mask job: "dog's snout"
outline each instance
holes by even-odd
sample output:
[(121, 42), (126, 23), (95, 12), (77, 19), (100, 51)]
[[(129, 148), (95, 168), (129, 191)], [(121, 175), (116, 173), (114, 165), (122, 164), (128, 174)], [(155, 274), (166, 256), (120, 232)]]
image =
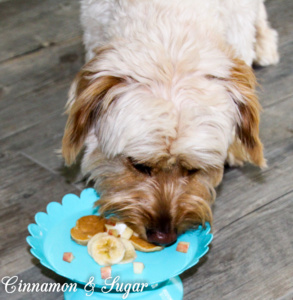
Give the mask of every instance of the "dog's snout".
[(153, 229), (147, 229), (146, 232), (148, 241), (154, 244), (167, 246), (172, 244), (176, 242), (177, 238), (177, 234), (175, 230), (174, 231), (166, 232), (161, 231)]

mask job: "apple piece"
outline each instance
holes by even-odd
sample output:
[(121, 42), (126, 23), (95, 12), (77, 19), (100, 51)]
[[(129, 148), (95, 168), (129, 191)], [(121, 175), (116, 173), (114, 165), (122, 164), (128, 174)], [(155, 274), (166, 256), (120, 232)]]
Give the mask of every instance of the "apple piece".
[(111, 271), (111, 266), (107, 266), (105, 267), (101, 267), (100, 272), (101, 270), (101, 277), (102, 279), (106, 279), (110, 277), (111, 277), (111, 273), (112, 269)]
[(187, 253), (189, 248), (190, 243), (188, 242), (179, 242), (177, 246), (176, 251), (184, 253)]
[(115, 229), (115, 226), (107, 224), (105, 224), (105, 231), (107, 232), (111, 229)]
[(127, 239), (129, 240), (133, 234), (133, 230), (130, 228), (128, 227), (127, 226), (121, 235), (122, 238)]
[(143, 271), (145, 266), (144, 265), (142, 262), (133, 262), (133, 270), (135, 274), (141, 274)]
[(115, 229), (109, 229), (107, 232), (108, 234), (116, 237), (119, 237), (119, 234), (117, 230)]
[(69, 263), (71, 263), (74, 258), (73, 254), (70, 252), (64, 252), (63, 256), (63, 260)]

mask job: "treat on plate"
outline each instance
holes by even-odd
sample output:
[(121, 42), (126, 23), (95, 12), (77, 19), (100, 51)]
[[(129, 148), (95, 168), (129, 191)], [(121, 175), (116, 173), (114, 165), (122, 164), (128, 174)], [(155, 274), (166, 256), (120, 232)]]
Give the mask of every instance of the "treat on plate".
[(117, 230), (115, 229), (109, 229), (107, 232), (108, 234), (116, 237), (120, 237), (120, 236)]
[(143, 272), (144, 268), (144, 264), (141, 262), (133, 262), (133, 270), (135, 274), (141, 274)]
[(132, 235), (129, 240), (130, 240), (136, 250), (144, 252), (150, 252), (159, 251), (163, 249), (163, 247), (152, 244), (134, 235)]
[(101, 273), (101, 277), (102, 279), (106, 279), (110, 277), (111, 277), (111, 270), (112, 272), (111, 266), (105, 266), (107, 267), (103, 267), (100, 269)]
[(131, 242), (127, 239), (122, 238), (120, 239), (123, 244), (125, 248), (125, 253), (123, 259), (118, 263), (120, 264), (124, 264), (129, 263), (134, 261), (137, 256), (135, 249)]
[(69, 263), (71, 263), (74, 258), (73, 253), (69, 252), (64, 252), (63, 256), (63, 260)]
[[(76, 226), (71, 229), (71, 236), (73, 240), (79, 244), (88, 246), (88, 252), (99, 265), (111, 265), (121, 263), (128, 263), (133, 261), (136, 257), (135, 249), (144, 252), (150, 252), (162, 250), (164, 248), (152, 244), (134, 235), (132, 229), (122, 222), (117, 222), (111, 219), (105, 219), (99, 216), (93, 215), (85, 216), (77, 220)], [(99, 241), (102, 236), (103, 240)]]
[(177, 246), (176, 251), (184, 253), (187, 253), (189, 248), (190, 243), (188, 242), (179, 242)]
[(103, 218), (99, 216), (94, 215), (90, 215), (88, 216), (84, 216), (77, 220), (75, 227), (72, 228), (70, 232), (71, 234), (72, 239), (79, 244), (83, 245), (87, 245), (88, 241), (96, 234), (105, 231), (105, 226), (106, 220)]
[(107, 220), (105, 226), (106, 230), (110, 236), (111, 235), (118, 236), (126, 239), (130, 239), (130, 238), (133, 234), (133, 230), (130, 228), (125, 224), (121, 222), (116, 223), (110, 219), (111, 220)]
[(136, 258), (136, 254), (135, 250), (133, 246), (129, 241), (129, 240), (108, 235), (107, 233), (99, 233), (92, 237), (88, 244), (88, 252), (92, 257), (99, 265), (106, 266), (117, 264), (123, 264), (131, 262)]

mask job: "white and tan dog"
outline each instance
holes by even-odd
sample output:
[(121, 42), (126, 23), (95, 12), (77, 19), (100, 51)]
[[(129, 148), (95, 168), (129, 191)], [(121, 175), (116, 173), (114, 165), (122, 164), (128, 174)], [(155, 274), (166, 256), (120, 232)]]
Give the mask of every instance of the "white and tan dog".
[(84, 174), (89, 174), (101, 196), (101, 214), (113, 215), (126, 222), (143, 237), (158, 244), (169, 244), (175, 241), (178, 234), (200, 223), (212, 220), (211, 205), (215, 196), (214, 188), (221, 182), (225, 161), (236, 166), (248, 161), (261, 167), (266, 166), (259, 134), (259, 105), (255, 92), (256, 83), (251, 66), (253, 62), (263, 66), (278, 63), (277, 32), (269, 27), (263, 0), (258, 0), (82, 0), (81, 5), (81, 18), (84, 29), (84, 40), (87, 62), (77, 76), (72, 85), (67, 106), (68, 119), (63, 140), (63, 154), (67, 164), (73, 164), (79, 152), (85, 147), (82, 168)]

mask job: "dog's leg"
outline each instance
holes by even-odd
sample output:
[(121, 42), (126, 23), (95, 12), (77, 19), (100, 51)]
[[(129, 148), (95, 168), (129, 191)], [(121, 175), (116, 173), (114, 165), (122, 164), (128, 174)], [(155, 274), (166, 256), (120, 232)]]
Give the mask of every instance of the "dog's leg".
[(228, 154), (226, 159), (226, 163), (230, 166), (232, 167), (236, 167), (243, 166), (244, 162), (249, 160), (248, 157), (248, 156), (241, 142), (237, 139), (235, 139), (233, 143), (230, 146), (228, 150)]
[(256, 32), (255, 23), (257, 17), (259, 2), (263, 0), (231, 1), (226, 0), (221, 2), (223, 14), (223, 18), (225, 26), (226, 33), (225, 33), (228, 44), (229, 44), (233, 47), (236, 57), (244, 61), (247, 65), (251, 66), (255, 58), (255, 51), (254, 49)]
[(266, 9), (263, 0), (260, 3), (259, 13), (256, 22), (256, 32), (255, 55), (255, 63), (259, 65), (264, 66), (270, 65), (278, 63), (279, 59), (278, 48), (277, 44), (278, 42), (278, 36), (277, 31), (271, 28), (268, 21)]

